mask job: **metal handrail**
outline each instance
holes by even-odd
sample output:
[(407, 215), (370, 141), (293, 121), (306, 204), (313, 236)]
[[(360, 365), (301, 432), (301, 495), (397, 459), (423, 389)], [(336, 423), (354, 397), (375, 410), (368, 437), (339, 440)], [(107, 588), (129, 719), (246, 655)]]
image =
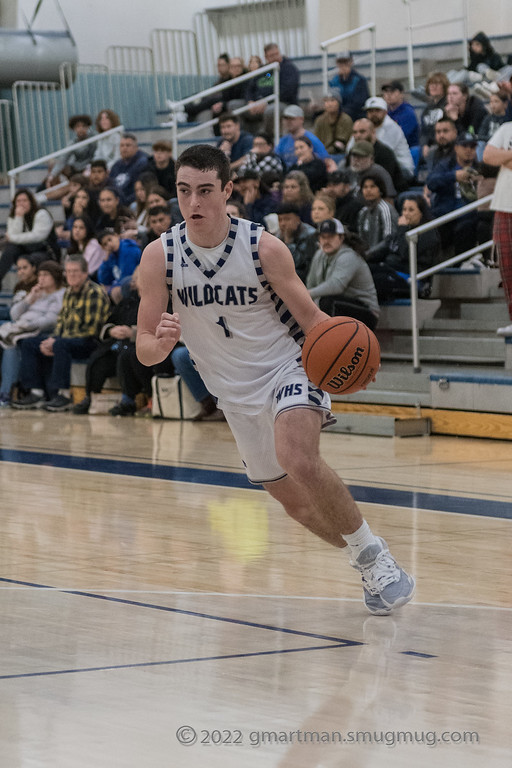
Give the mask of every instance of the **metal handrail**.
[(454, 17), (446, 19), (439, 19), (417, 24), (412, 23), (411, 0), (403, 0), (404, 4), (408, 6), (408, 23), (405, 28), (408, 34), (408, 64), (409, 90), (413, 90), (415, 86), (414, 72), (413, 43), (412, 35), (413, 30), (431, 27), (456, 22), (462, 22), (463, 32), (463, 36), (462, 40), (463, 50), (462, 58), (464, 66), (467, 67), (469, 58), (467, 43), (468, 35), (468, 15), (467, 0), (462, 0), (462, 15), (458, 17)]
[(120, 125), (106, 131), (90, 137), (80, 142), (77, 142), (62, 149), (58, 150), (17, 167), (12, 169), (7, 172), (10, 179), (10, 190), (11, 198), (15, 195), (17, 179), (19, 174), (51, 159), (70, 153), (73, 149), (80, 148), (89, 144), (97, 142), (105, 137), (115, 133), (124, 131), (124, 126)]
[[(168, 104), (172, 117), (172, 132), (173, 154), (176, 159), (178, 155), (178, 135), (177, 114), (185, 105), (212, 94), (218, 93), (231, 87), (235, 84), (253, 79), (257, 75), (274, 69), (274, 94), (262, 99), (255, 103), (266, 102), (275, 102), (277, 107), (274, 111), (274, 143), (278, 144), (280, 131), (279, 94), (279, 62), (274, 62), (258, 69), (206, 89), (189, 97), (176, 101), (168, 100)], [(180, 136), (185, 136), (207, 127), (218, 123), (218, 117), (208, 121), (203, 122), (198, 126), (192, 126), (181, 131)], [(233, 110), (233, 114), (240, 114), (251, 109), (250, 105)]]
[(371, 31), (371, 73), (370, 77), (371, 83), (371, 94), (373, 97), (376, 93), (376, 24), (372, 22), (359, 27), (337, 36), (324, 41), (320, 43), (320, 48), (322, 52), (322, 79), (324, 94), (328, 89), (328, 58), (327, 49), (333, 44), (354, 36), (364, 31)]
[(409, 276), (408, 280), (410, 288), (411, 310), (411, 324), (413, 355), (413, 372), (420, 372), (418, 319), (417, 312), (418, 301), (417, 288), (417, 280), (434, 274), (453, 264), (460, 262), (475, 254), (492, 246), (493, 240), (487, 242), (438, 264), (433, 267), (418, 273), (417, 268), (417, 244), (419, 234), (433, 230), (446, 223), (452, 221), (492, 200), (494, 195), (490, 194), (477, 200), (465, 206), (405, 232), (409, 247)]

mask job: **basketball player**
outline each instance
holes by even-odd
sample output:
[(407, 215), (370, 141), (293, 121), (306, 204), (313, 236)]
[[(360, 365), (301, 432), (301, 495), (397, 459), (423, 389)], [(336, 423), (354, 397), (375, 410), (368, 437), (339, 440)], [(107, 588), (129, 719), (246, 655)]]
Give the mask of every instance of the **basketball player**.
[[(145, 248), (141, 263), (137, 351), (140, 362), (151, 367), (165, 359), (182, 336), (209, 391), (215, 395), (233, 433), (250, 481), (261, 485), (280, 502), (290, 516), (330, 544), (347, 550), (351, 565), (361, 572), (365, 604), (372, 614), (385, 615), (412, 599), (415, 581), (398, 566), (383, 539), (373, 535), (345, 485), (319, 455), (320, 429), (332, 421), (329, 396), (309, 382), (300, 361), (302, 334), (329, 317), (316, 306), (295, 271), (290, 251), (283, 243), (252, 222), (227, 216), (225, 207), (232, 190), (229, 162), (221, 150), (205, 145), (197, 145), (184, 151), (176, 163), (178, 201), (184, 220)], [(170, 290), (174, 314), (166, 313)]]

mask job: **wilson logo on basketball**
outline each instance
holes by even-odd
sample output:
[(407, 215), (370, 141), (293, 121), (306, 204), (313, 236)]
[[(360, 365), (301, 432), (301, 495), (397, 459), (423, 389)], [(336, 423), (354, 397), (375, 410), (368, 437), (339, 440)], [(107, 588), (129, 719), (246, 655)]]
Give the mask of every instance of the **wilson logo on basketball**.
[(351, 361), (348, 365), (340, 367), (339, 371), (333, 378), (329, 380), (328, 385), (335, 389), (342, 387), (344, 383), (348, 381), (357, 370), (357, 368), (365, 352), (364, 348), (358, 346), (355, 350)]

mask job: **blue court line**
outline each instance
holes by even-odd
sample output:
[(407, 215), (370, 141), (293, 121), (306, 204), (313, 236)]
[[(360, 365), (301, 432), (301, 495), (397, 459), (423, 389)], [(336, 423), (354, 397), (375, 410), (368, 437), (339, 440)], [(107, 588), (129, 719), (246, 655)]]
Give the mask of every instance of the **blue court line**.
[[(128, 460), (73, 456), (15, 449), (1, 448), (0, 453), (0, 461), (61, 468), (132, 476), (178, 482), (186, 482), (253, 490), (262, 487), (251, 485), (244, 474), (218, 470), (166, 465), (157, 465), (147, 462), (136, 462)], [(349, 489), (356, 501), (360, 502), (455, 513), (506, 519), (512, 519), (512, 502), (460, 497), (447, 494), (440, 494), (357, 485), (348, 485)]]
[(60, 589), (47, 585), (0, 577), (0, 582), (8, 583), (40, 589), (53, 590), (60, 593), (81, 596), (113, 603), (128, 605), (210, 620), (276, 632), (332, 642), (342, 646), (353, 646), (362, 645), (363, 643), (346, 639), (269, 625), (265, 624), (204, 613), (155, 604), (104, 595), (77, 590)]
[[(289, 649), (275, 650), (203, 657), (179, 659), (154, 662), (145, 662), (129, 664), (57, 670), (4, 675), (0, 675), (0, 680), (69, 674), (127, 669), (162, 666), (207, 661), (225, 660), (293, 653), (308, 651), (324, 650), (334, 648), (346, 647), (345, 643), (340, 644), (333, 644)], [(359, 645), (362, 643), (353, 643)]]

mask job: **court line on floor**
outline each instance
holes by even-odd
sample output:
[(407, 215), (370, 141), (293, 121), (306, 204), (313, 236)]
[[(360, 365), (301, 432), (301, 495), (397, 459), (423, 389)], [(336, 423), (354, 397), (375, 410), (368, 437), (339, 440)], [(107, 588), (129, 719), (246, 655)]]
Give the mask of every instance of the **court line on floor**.
[(0, 582), (17, 584), (17, 585), (59, 592), (61, 594), (69, 594), (124, 605), (146, 608), (171, 613), (238, 625), (253, 628), (277, 632), (285, 634), (322, 640), (350, 646), (363, 644), (360, 642), (347, 639), (275, 626), (251, 621), (226, 617), (178, 608), (122, 598), (74, 589), (67, 589), (57, 590), (49, 585), (42, 585), (35, 583), (0, 577)]
[[(337, 643), (321, 646), (315, 646), (290, 649), (284, 649), (233, 654), (181, 659), (169, 660), (154, 662), (144, 662), (128, 664), (70, 669), (44, 671), (4, 675), (0, 675), (0, 680), (60, 675), (67, 674), (128, 669), (149, 667), (168, 666), (180, 664), (222, 660), (238, 659), (263, 656), (276, 655), (347, 647), (346, 643)], [(415, 655), (423, 657), (426, 654), (418, 654), (414, 652), (403, 652), (409, 655)], [(363, 643), (356, 642), (350, 645), (363, 645)]]
[[(250, 484), (245, 475), (232, 472), (165, 465), (160, 465), (122, 460), (110, 460), (50, 453), (0, 448), (0, 461), (78, 470), (173, 481), (252, 490), (261, 490), (261, 486), (254, 486)], [(423, 492), (362, 485), (348, 485), (349, 489), (357, 502), (442, 512), (446, 512), (504, 519), (512, 519), (512, 503)]]

